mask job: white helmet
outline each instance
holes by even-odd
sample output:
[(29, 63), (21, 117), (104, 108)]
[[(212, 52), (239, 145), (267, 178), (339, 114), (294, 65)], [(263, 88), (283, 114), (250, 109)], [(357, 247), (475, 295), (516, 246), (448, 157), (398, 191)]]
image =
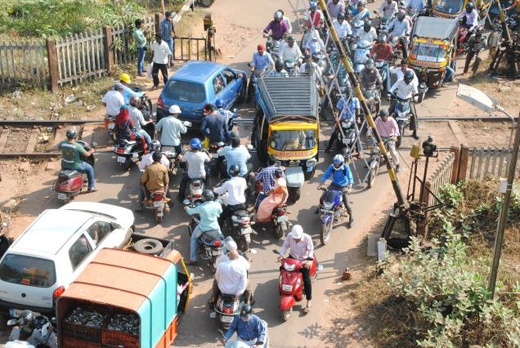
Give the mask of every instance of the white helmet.
[(293, 239), (301, 239), (303, 235), (303, 229), (301, 225), (294, 225), (291, 230), (290, 234)]

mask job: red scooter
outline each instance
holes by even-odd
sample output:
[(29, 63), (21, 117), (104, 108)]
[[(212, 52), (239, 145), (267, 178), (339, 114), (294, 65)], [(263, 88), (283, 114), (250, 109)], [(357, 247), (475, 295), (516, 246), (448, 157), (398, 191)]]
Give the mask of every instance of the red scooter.
[[(279, 281), (278, 285), (280, 296), (279, 308), (282, 313), (282, 317), (283, 321), (287, 321), (289, 319), (292, 309), (296, 302), (300, 302), (303, 298), (303, 277), (300, 271), (303, 266), (303, 262), (290, 258), (283, 258), (282, 256), (281, 263)], [(310, 270), (310, 275), (311, 279), (316, 278), (318, 269), (317, 257), (314, 257)], [(273, 251), (278, 255), (278, 251)]]
[(161, 223), (165, 212), (170, 211), (167, 207), (167, 202), (165, 199), (165, 194), (163, 190), (157, 190), (159, 191), (149, 192), (149, 199), (146, 199), (144, 206), (148, 209), (152, 209), (155, 221), (158, 223)]
[[(55, 181), (53, 185), (52, 189), (57, 192), (57, 197), (59, 201), (65, 204), (69, 202), (82, 191), (84, 186), (88, 182), (86, 174), (80, 172), (76, 170), (60, 170), (58, 177)], [(89, 151), (91, 148), (90, 144), (80, 140), (75, 141), (84, 147), (85, 151)], [(89, 164), (94, 167), (94, 156), (93, 154), (84, 160)]]

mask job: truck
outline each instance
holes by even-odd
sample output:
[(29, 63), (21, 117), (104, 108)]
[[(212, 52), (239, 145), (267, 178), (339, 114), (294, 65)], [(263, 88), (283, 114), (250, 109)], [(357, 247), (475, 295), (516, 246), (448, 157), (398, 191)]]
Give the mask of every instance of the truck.
[(319, 156), (318, 148), (319, 144), (319, 95), (314, 75), (304, 74), (291, 77), (261, 77), (257, 79), (255, 92), (256, 104), (255, 116), (251, 138), (251, 143), (256, 149), (260, 161), (265, 163), (269, 155), (274, 156), (280, 165), (284, 166), (289, 194), (289, 199), (296, 202), (300, 197), (300, 189), (304, 181), (310, 179), (314, 176)]
[[(173, 248), (173, 241), (156, 238), (148, 238), (141, 236), (140, 250), (110, 248), (101, 250), (57, 301), (57, 322), (58, 346), (65, 348), (123, 347), (160, 348), (170, 347), (177, 335), (179, 323), (183, 313), (187, 310), (192, 288), (192, 280), (180, 253)], [(162, 249), (159, 255), (152, 251)], [(132, 240), (140, 238), (134, 233)]]

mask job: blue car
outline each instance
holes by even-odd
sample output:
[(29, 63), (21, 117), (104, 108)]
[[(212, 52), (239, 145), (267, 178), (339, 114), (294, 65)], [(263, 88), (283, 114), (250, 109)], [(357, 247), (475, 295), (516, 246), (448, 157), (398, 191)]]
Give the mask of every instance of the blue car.
[(243, 102), (246, 97), (247, 81), (247, 74), (243, 71), (234, 69), (231, 67), (217, 63), (202, 61), (190, 61), (185, 64), (168, 80), (161, 93), (158, 99), (157, 106), (157, 120), (167, 115), (170, 106), (176, 104), (181, 108), (182, 112), (179, 118), (197, 124), (202, 123), (202, 110), (205, 104), (210, 103), (214, 103), (219, 98), (223, 100), (225, 108), (228, 109), (234, 104)]

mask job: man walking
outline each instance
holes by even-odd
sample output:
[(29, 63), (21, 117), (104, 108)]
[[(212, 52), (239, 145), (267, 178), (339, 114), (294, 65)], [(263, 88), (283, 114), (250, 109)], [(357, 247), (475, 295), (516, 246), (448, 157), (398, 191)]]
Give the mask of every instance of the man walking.
[(170, 57), (169, 62), (170, 66), (173, 66), (173, 62), (175, 55), (175, 44), (174, 40), (176, 35), (172, 19), (172, 13), (168, 11), (165, 14), (165, 19), (162, 20), (160, 27), (162, 39), (166, 42), (170, 50)]
[(161, 34), (155, 34), (155, 40), (152, 45), (152, 49), (154, 54), (153, 59), (153, 67), (152, 69), (153, 85), (152, 89), (157, 89), (159, 85), (159, 80), (158, 73), (160, 69), (163, 79), (164, 84), (166, 84), (168, 77), (168, 72), (167, 68), (168, 60), (169, 55), (171, 55), (171, 51), (166, 42), (162, 38)]

